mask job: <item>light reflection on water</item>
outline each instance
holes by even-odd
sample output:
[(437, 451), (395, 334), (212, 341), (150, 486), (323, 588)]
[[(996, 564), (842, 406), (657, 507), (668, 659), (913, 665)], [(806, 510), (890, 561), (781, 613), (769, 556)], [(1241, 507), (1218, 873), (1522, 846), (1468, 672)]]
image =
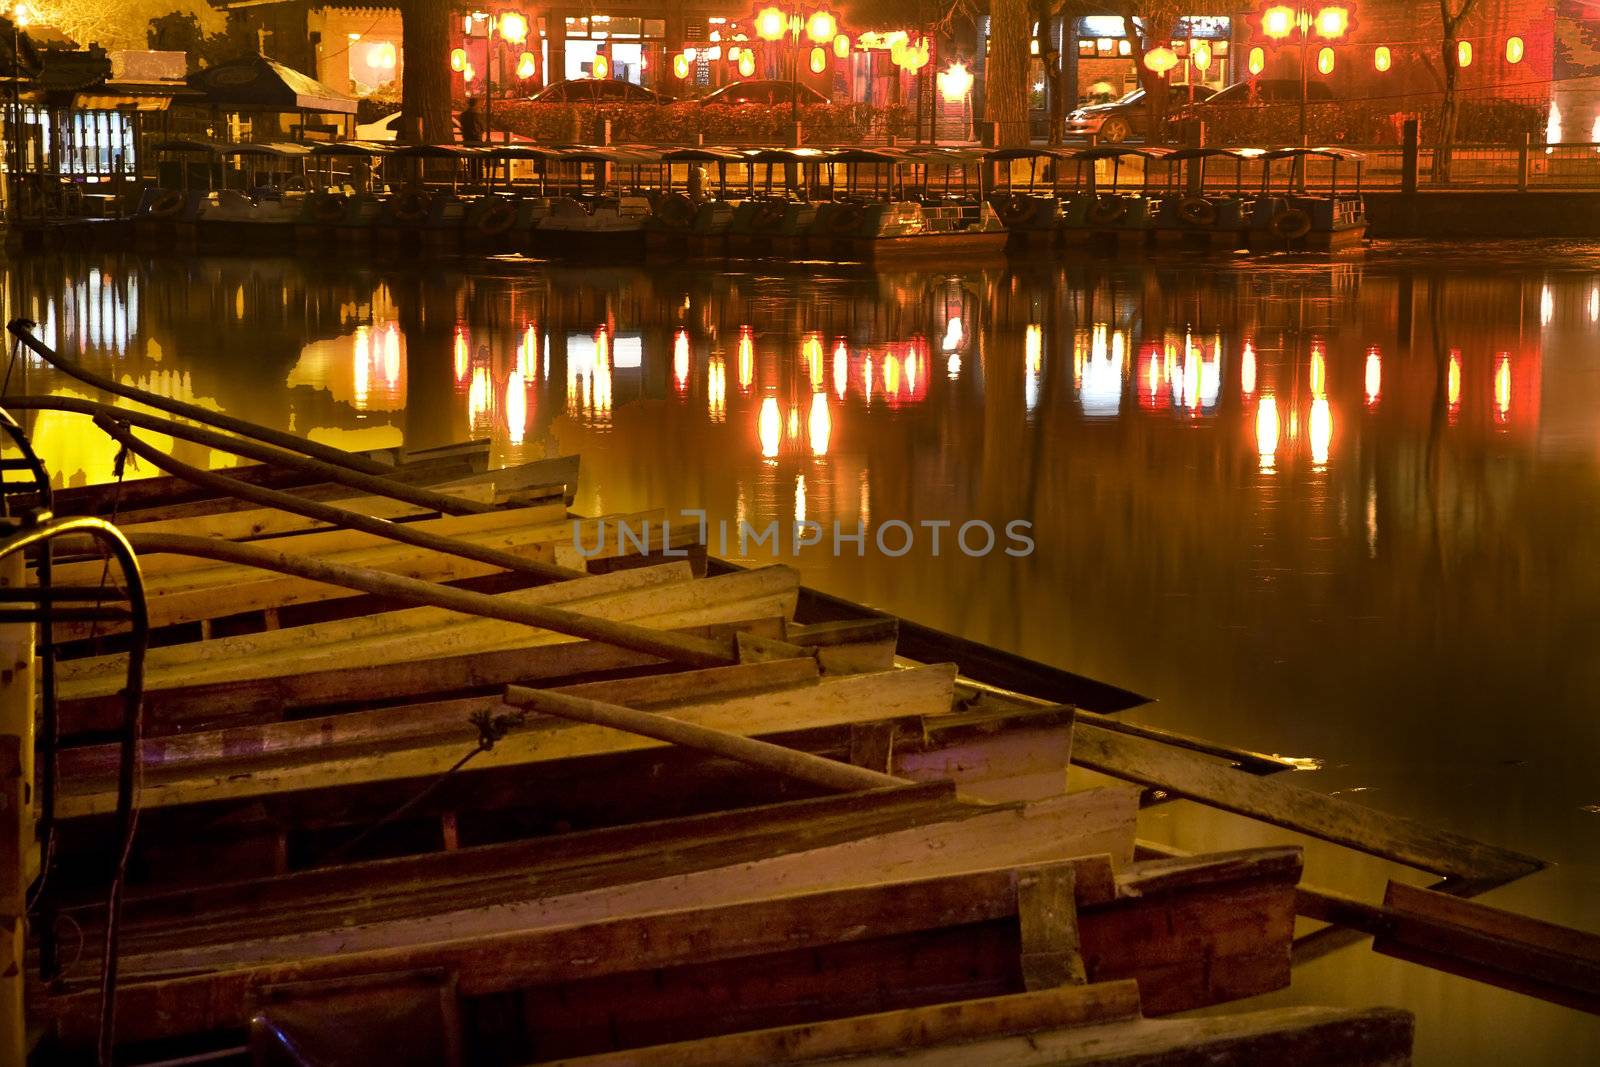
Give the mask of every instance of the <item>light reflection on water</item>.
[[(1596, 929), (1596, 771), (1600, 570), (1594, 549), (1600, 482), (1600, 257), (1558, 256), (1583, 268), (1558, 273), (1519, 248), (1517, 257), (1451, 271), (1416, 250), (1331, 265), (1304, 260), (1119, 267), (1110, 264), (832, 277), (493, 266), (380, 272), (327, 262), (33, 258), (9, 268), (6, 312), (39, 320), (42, 334), (102, 373), (351, 448), (489, 437), (497, 464), (582, 450), (581, 511), (705, 506), (712, 519), (860, 524), (1029, 520), (1038, 548), (1028, 559), (963, 557), (947, 527), (937, 557), (924, 531), (904, 557), (845, 541), (838, 556), (810, 547), (797, 558), (809, 583), (1159, 697), (1137, 716), (1175, 729), (1296, 756), (1319, 768), (1296, 781), (1560, 861), (1562, 865), (1488, 898), (1526, 913)], [(1356, 946), (1298, 971), (1288, 1000), (1399, 1004), (1418, 1011), (1420, 1063), (1596, 1059), (1600, 1026), (1571, 1013), (1387, 960)], [(48, 461), (67, 483), (108, 477), (113, 450), (74, 416), (39, 415), (34, 428)], [(1197, 849), (1254, 844), (1243, 824), (1174, 805), (1148, 811), (1140, 832)], [(1387, 868), (1312, 848), (1307, 879), (1377, 900)], [(37, 363), (14, 367), (11, 387), (79, 392)], [(219, 466), (226, 459), (179, 444), (182, 459)]]

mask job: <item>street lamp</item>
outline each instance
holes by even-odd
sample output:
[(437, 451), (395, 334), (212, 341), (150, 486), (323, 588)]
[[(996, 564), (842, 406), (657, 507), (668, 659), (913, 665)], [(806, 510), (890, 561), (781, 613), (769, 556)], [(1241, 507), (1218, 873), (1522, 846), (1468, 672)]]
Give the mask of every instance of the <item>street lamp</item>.
[[(1313, 39), (1331, 41), (1345, 37), (1355, 25), (1354, 11), (1351, 5), (1337, 4), (1312, 7), (1301, 4), (1273, 4), (1260, 11), (1256, 20), (1261, 34), (1274, 42), (1281, 42), (1296, 36), (1300, 49), (1300, 79), (1299, 124), (1302, 145), (1308, 144), (1307, 121), (1307, 84), (1310, 62), (1310, 49)], [(1322, 74), (1330, 74), (1334, 65), (1333, 49), (1325, 46), (1318, 51), (1317, 64)]]
[[(820, 57), (822, 69), (826, 68), (826, 53), (821, 46), (833, 44), (838, 33), (838, 20), (828, 9), (819, 9), (803, 16), (798, 8), (788, 10), (775, 6), (770, 6), (759, 9), (754, 20), (756, 34), (761, 40), (775, 44), (786, 39), (789, 44), (792, 76), (791, 123), (798, 128), (799, 120), (800, 53), (803, 37), (813, 45), (811, 68), (814, 72), (821, 73), (817, 62)], [(741, 59), (740, 72), (745, 73), (744, 64)]]

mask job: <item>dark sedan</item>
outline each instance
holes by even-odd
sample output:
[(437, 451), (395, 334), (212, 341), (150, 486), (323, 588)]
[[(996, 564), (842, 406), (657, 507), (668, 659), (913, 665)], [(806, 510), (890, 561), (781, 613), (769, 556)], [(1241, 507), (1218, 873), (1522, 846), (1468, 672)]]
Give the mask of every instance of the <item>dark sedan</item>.
[(718, 88), (700, 99), (701, 105), (789, 105), (798, 93), (798, 102), (803, 105), (824, 104), (829, 102), (827, 97), (807, 86), (789, 81), (756, 79), (736, 82)]
[[(1064, 133), (1069, 136), (1094, 136), (1102, 143), (1116, 144), (1135, 136), (1142, 137), (1146, 134), (1147, 117), (1144, 90), (1141, 86), (1116, 101), (1079, 107), (1068, 116)], [(1200, 85), (1191, 86), (1187, 84), (1169, 85), (1169, 112), (1192, 101), (1204, 101), (1213, 95), (1214, 90)]]
[(619, 79), (578, 78), (552, 83), (531, 97), (534, 102), (549, 103), (668, 103), (672, 99), (654, 90)]

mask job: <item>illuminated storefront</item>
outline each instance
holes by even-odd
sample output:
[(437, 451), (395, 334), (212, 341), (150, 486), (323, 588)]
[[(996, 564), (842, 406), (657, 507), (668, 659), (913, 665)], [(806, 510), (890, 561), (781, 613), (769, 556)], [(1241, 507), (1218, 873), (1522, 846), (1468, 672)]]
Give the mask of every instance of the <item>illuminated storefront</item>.
[[(1075, 102), (1100, 102), (1117, 99), (1140, 84), (1121, 15), (1090, 15), (1075, 20), (1069, 51), (1076, 60)], [(1219, 89), (1235, 80), (1232, 59), (1232, 19), (1220, 16), (1192, 15), (1179, 17), (1173, 29), (1171, 47), (1179, 62), (1168, 74), (1168, 80), (1175, 85), (1189, 84)]]

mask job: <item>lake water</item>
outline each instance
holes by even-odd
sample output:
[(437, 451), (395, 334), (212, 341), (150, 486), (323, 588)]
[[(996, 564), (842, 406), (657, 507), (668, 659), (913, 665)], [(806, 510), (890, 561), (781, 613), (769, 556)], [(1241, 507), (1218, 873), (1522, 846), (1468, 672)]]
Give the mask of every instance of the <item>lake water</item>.
[[(140, 385), (350, 448), (491, 437), (495, 463), (582, 451), (581, 512), (707, 509), (714, 550), (726, 522), (729, 555), (770, 561), (771, 543), (739, 545), (738, 526), (801, 528), (821, 545), (779, 548), (810, 584), (1155, 697), (1130, 718), (1305, 761), (1299, 783), (1537, 855), (1557, 865), (1481, 899), (1530, 915), (1600, 931), (1600, 656), (1600, 247), (1378, 245), (1353, 258), (1085, 260), (941, 271), (599, 269), (510, 261), (364, 264), (349, 260), (34, 257), (6, 265), (7, 316), (30, 316), (64, 353)], [(1600, 1062), (1600, 1020), (1381, 957), (1361, 943), (1304, 965), (1278, 1003), (1394, 1004), (1417, 1012), (1419, 1063)], [(1141, 832), (1189, 848), (1235, 847), (1291, 838), (1182, 804), (1146, 811)], [(65, 483), (107, 478), (114, 450), (77, 416), (29, 420), (47, 462)], [(1307, 881), (1378, 900), (1391, 868), (1329, 847), (1307, 849)], [(26, 360), (11, 371), (11, 390), (73, 391), (72, 383)], [(221, 466), (225, 459), (188, 448), (185, 458)]]

